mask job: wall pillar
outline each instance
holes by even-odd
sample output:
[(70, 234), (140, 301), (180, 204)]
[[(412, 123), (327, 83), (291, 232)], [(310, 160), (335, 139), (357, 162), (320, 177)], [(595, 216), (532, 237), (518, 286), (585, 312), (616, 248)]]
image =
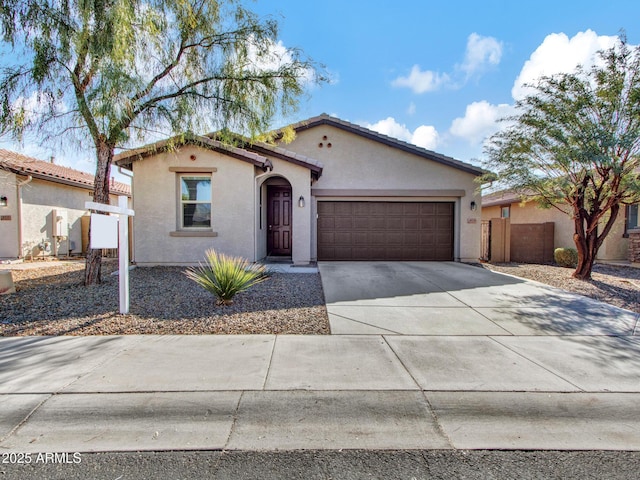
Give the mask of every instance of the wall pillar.
[(628, 260), (633, 263), (640, 263), (640, 228), (632, 229), (628, 231), (629, 238), (628, 245)]

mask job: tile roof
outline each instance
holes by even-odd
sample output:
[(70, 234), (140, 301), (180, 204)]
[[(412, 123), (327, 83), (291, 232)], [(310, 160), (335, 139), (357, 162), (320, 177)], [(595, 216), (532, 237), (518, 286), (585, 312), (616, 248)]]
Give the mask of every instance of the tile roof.
[(238, 136), (240, 144), (236, 146), (227, 144), (215, 138), (216, 132), (205, 135), (196, 135), (184, 137), (177, 136), (138, 148), (123, 152), (115, 156), (114, 160), (116, 164), (128, 169), (132, 169), (132, 163), (143, 158), (177, 146), (190, 144), (221, 152), (265, 168), (272, 166), (270, 161), (265, 155), (273, 155), (290, 162), (302, 165), (317, 173), (321, 173), (323, 168), (321, 163), (315, 160), (288, 150), (261, 142), (249, 142)]
[(320, 115), (297, 123), (290, 126), (296, 131), (305, 130), (320, 125), (329, 125), (364, 137), (384, 144), (391, 147), (415, 154), (422, 157), (478, 176), (487, 172), (484, 169), (415, 145), (371, 130), (324, 113)]
[[(54, 182), (88, 189), (92, 189), (94, 185), (94, 175), (57, 164), (40, 160), (8, 150), (0, 149), (0, 169), (7, 170), (20, 175), (30, 175), (37, 178)], [(112, 180), (110, 187), (110, 193), (117, 194), (131, 195), (131, 190), (129, 185)]]
[(518, 193), (508, 190), (503, 190), (487, 194), (482, 196), (482, 207), (497, 206), (504, 206), (509, 205), (515, 203), (519, 203), (523, 201), (527, 197), (527, 193)]

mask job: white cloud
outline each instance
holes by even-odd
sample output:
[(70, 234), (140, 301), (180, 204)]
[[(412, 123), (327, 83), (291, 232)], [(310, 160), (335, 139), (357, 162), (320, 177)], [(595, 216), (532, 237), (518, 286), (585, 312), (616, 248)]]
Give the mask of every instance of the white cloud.
[(416, 111), (416, 107), (415, 103), (411, 102), (408, 108), (407, 109), (407, 114), (412, 115), (414, 115)]
[(471, 144), (479, 145), (484, 139), (497, 131), (500, 127), (498, 120), (508, 115), (513, 112), (513, 106), (506, 104), (493, 105), (486, 101), (470, 103), (466, 108), (465, 116), (454, 119), (449, 130), (452, 135), (465, 139)]
[(396, 87), (408, 87), (415, 93), (419, 94), (436, 90), (450, 82), (450, 78), (448, 74), (441, 74), (437, 72), (429, 71), (422, 71), (418, 65), (414, 65), (411, 70), (410, 74), (406, 77), (399, 77), (392, 82), (392, 85)]
[[(442, 73), (430, 70), (422, 70), (418, 64), (413, 66), (408, 76), (401, 76), (392, 81), (392, 86), (409, 88), (415, 93), (419, 94), (438, 90), (443, 87), (460, 88), (468, 81), (471, 76), (481, 73), (489, 66), (494, 66), (500, 63), (502, 57), (503, 43), (492, 37), (484, 37), (474, 32), (469, 35), (463, 63), (455, 66), (453, 73)], [(464, 72), (465, 78), (460, 79), (460, 72)]]
[(493, 37), (484, 37), (473, 32), (468, 38), (464, 61), (459, 68), (469, 76), (483, 71), (488, 66), (494, 66), (499, 64), (502, 58), (503, 44)]
[[(615, 44), (616, 37), (600, 36), (589, 29), (570, 38), (565, 33), (554, 33), (547, 36), (524, 64), (512, 88), (513, 100), (521, 100), (530, 90), (524, 84), (534, 84), (537, 79), (544, 75), (573, 72), (579, 63), (588, 69), (593, 65), (598, 51), (609, 48)], [(480, 146), (484, 140), (504, 127), (497, 121), (515, 112), (514, 105), (504, 104), (495, 105), (483, 100), (467, 105), (464, 115), (453, 120), (448, 132), (453, 136), (466, 140), (471, 145)], [(484, 42), (487, 38), (475, 38), (470, 37), (467, 50), (468, 54), (461, 68), (471, 72), (475, 65), (480, 69), (484, 63), (499, 62), (499, 50), (489, 42)]]
[(578, 33), (570, 39), (565, 33), (556, 33), (548, 35), (537, 49), (531, 55), (524, 65), (512, 88), (512, 95), (515, 100), (523, 99), (529, 91), (524, 84), (534, 84), (541, 76), (548, 76), (560, 73), (572, 73), (579, 64), (583, 65), (586, 69), (590, 68), (594, 63), (596, 51), (607, 49), (614, 45), (617, 37), (611, 36), (598, 36), (592, 29), (587, 31)]
[(435, 149), (439, 141), (439, 135), (435, 127), (424, 125), (417, 127), (413, 132), (403, 124), (398, 123), (392, 116), (373, 124), (366, 124), (365, 127), (382, 134), (401, 140), (406, 141), (415, 145), (432, 150)]
[(431, 126), (422, 125), (417, 128), (413, 133), (411, 143), (424, 148), (432, 150), (436, 148), (439, 142), (439, 135), (435, 127)]

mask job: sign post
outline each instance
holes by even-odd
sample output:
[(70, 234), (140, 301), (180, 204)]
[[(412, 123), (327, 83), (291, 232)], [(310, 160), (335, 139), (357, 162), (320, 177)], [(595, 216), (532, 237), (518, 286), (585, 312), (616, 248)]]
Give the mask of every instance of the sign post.
[[(128, 227), (129, 223), (128, 218), (134, 215), (134, 211), (128, 208), (128, 198), (125, 196), (118, 196), (118, 207), (94, 202), (85, 202), (85, 208), (103, 212), (118, 214), (118, 220), (117, 233), (112, 231), (113, 224), (108, 222), (97, 227), (95, 232), (93, 221), (91, 227), (91, 248), (118, 248), (119, 268), (119, 305), (121, 314), (129, 314), (129, 236)], [(113, 245), (109, 243), (100, 243), (113, 236), (113, 232), (117, 234), (117, 244)], [(98, 236), (98, 230), (102, 233)], [(96, 243), (93, 242), (96, 237)]]

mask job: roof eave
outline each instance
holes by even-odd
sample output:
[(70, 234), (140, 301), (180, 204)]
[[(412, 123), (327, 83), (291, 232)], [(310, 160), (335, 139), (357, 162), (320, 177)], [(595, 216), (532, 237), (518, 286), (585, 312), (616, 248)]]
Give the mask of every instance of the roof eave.
[[(114, 157), (114, 164), (121, 167), (131, 170), (134, 162), (156, 154), (167, 151), (174, 147), (179, 147), (188, 145), (192, 145), (219, 152), (262, 168), (266, 168), (269, 163), (267, 159), (256, 154), (251, 154), (250, 152), (242, 153), (241, 149), (230, 146), (226, 146), (217, 141), (205, 136), (198, 136), (184, 139), (174, 137), (143, 147), (119, 154)], [(177, 140), (179, 141), (172, 143)]]

